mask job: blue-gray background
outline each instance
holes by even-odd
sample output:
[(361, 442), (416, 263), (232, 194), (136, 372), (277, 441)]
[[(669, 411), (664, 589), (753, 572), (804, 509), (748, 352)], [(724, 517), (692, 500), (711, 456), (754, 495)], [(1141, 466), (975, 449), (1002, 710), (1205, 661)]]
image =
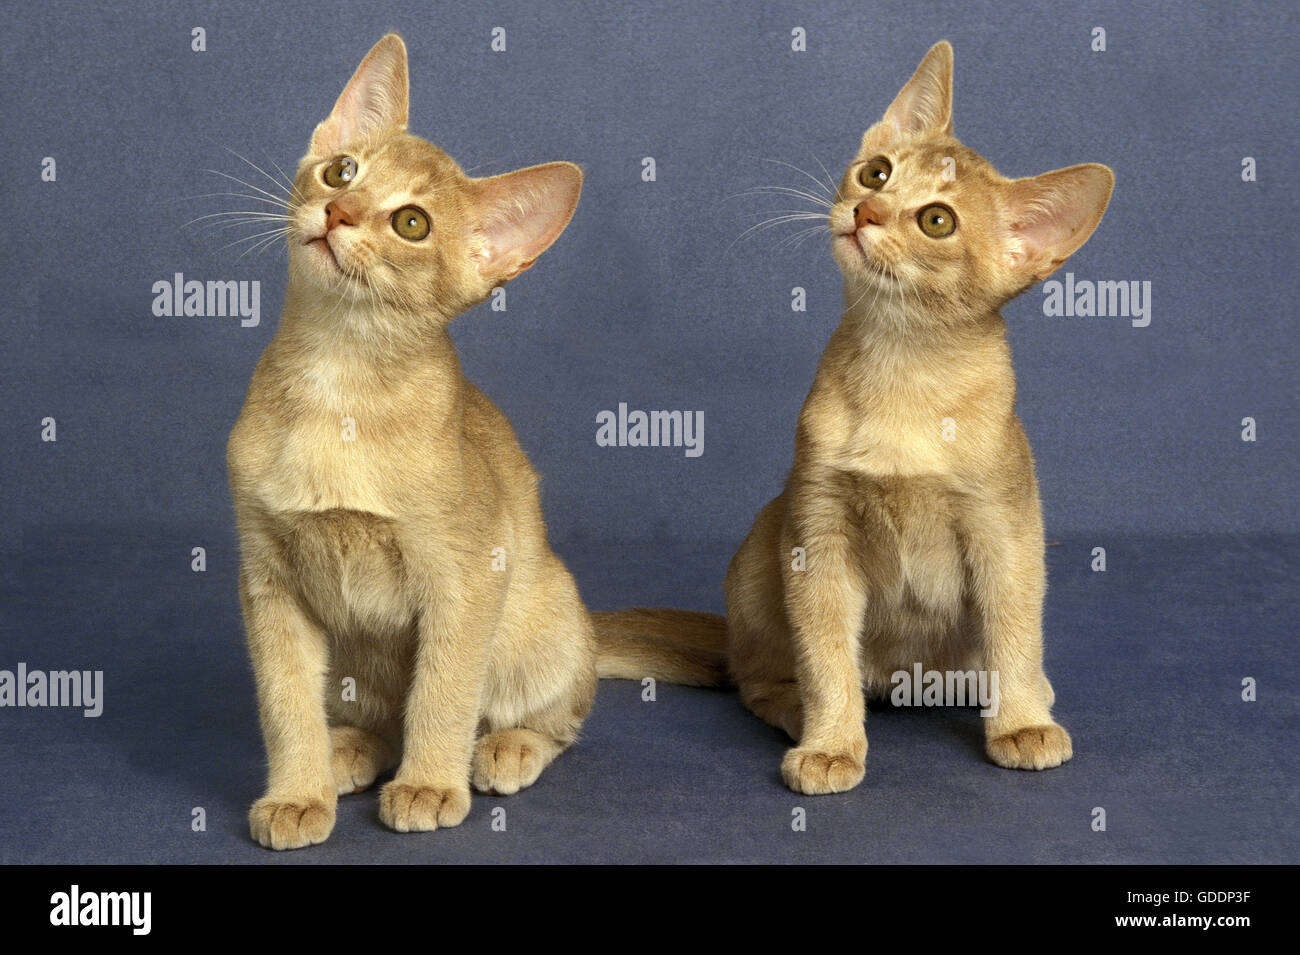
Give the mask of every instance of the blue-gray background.
[[(137, 725), (177, 739), (133, 768), (147, 778), (159, 759), (182, 764), (216, 719), (231, 723), (228, 835), (239, 844), (241, 801), (255, 794), (258, 755), (233, 589), (235, 550), (223, 449), (254, 363), (274, 331), (286, 275), (282, 247), (247, 256), (185, 223), (203, 213), (248, 207), (237, 199), (184, 200), (231, 186), (205, 168), (268, 185), (224, 148), (290, 169), (363, 54), (388, 29), (401, 31), (410, 51), (412, 128), (482, 175), (558, 158), (582, 164), (587, 183), (573, 224), (533, 270), (510, 286), (507, 313), (478, 307), (454, 326), (466, 371), (506, 411), (539, 472), (552, 535), (593, 606), (666, 602), (720, 610), (723, 566), (789, 468), (795, 418), (840, 307), (840, 280), (823, 241), (779, 247), (797, 226), (732, 243), (778, 200), (736, 196), (757, 185), (810, 186), (783, 162), (837, 177), (859, 141), (936, 39), (955, 44), (955, 132), (1011, 177), (1094, 160), (1115, 169), (1117, 190), (1099, 230), (1067, 267), (1082, 279), (1150, 281), (1153, 319), (1146, 329), (1119, 318), (1044, 318), (1037, 287), (1006, 308), (1020, 386), (1019, 407), (1037, 456), (1054, 566), (1048, 646), (1076, 675), (1057, 679), (1076, 723), (1098, 705), (1099, 666), (1121, 681), (1157, 679), (1177, 652), (1204, 687), (1172, 682), (1165, 754), (1191, 745), (1176, 718), (1200, 727), (1195, 696), (1216, 693), (1231, 706), (1242, 674), (1293, 672), (1294, 554), (1296, 457), (1296, 18), (1294, 4), (729, 3), (545, 4), (509, 3), (74, 3), (6, 10), (0, 57), (6, 149), (0, 191), (7, 222), (2, 278), (4, 635), (4, 666), (108, 666), (108, 686), (136, 685)], [(189, 278), (261, 281), (262, 325), (245, 330), (232, 318), (154, 318), (151, 285), (178, 272)], [(618, 405), (704, 411), (706, 452), (596, 447), (595, 415)], [(38, 722), (31, 711), (21, 717), (50, 735), (40, 760), (64, 751), (89, 803), (135, 786), (76, 766), (91, 721)], [(1266, 732), (1248, 743), (1215, 739), (1283, 784), (1295, 773), (1290, 747)], [(1133, 557), (1107, 575), (1076, 575), (1099, 544)], [(1133, 632), (1113, 635), (1118, 661), (1083, 639), (1108, 614)], [(40, 831), (41, 799), (0, 790), (0, 803)], [(753, 763), (775, 800), (778, 740), (766, 738)], [(1269, 727), (1293, 726), (1295, 691), (1277, 689)], [(154, 844), (135, 831), (105, 848), (105, 858)], [(15, 859), (60, 855), (30, 834)], [(1260, 828), (1257, 844), (1228, 841), (1247, 857), (1279, 845)], [(1203, 583), (1169, 579), (1201, 554)], [(190, 547), (207, 548), (209, 573), (189, 573)], [(43, 417), (58, 420), (57, 444), (38, 440)], [(808, 312), (790, 311), (791, 287), (807, 288)], [(42, 157), (56, 157), (58, 182), (40, 182)], [(507, 53), (489, 51), (491, 28), (506, 28)], [(994, 772), (995, 787), (1046, 785)], [(192, 27), (206, 28), (207, 52), (190, 52)], [(794, 26), (807, 29), (808, 52), (790, 51)], [(1258, 442), (1239, 439), (1244, 416), (1258, 421)], [(656, 158), (657, 182), (640, 181), (643, 156)], [(1240, 180), (1244, 156), (1258, 161), (1258, 182)], [(1191, 833), (1168, 858), (1196, 858)], [(1107, 52), (1089, 49), (1095, 26), (1106, 28)], [(1271, 817), (1280, 794), (1266, 789), (1260, 817)], [(1122, 719), (1107, 730), (1117, 740), (1135, 728)], [(1170, 813), (1147, 802), (1151, 825)]]

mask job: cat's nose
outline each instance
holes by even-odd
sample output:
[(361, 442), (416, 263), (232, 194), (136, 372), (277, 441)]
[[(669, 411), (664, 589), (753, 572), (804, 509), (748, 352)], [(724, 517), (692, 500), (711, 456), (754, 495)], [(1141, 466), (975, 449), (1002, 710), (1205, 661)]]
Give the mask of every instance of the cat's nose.
[(325, 210), (327, 219), (326, 224), (326, 234), (337, 226), (342, 225), (355, 226), (356, 222), (352, 214), (336, 201), (331, 201), (326, 205)]
[(865, 201), (858, 204), (854, 210), (854, 219), (856, 228), (860, 229), (869, 224), (882, 225), (884, 220), (883, 215), (868, 202)]

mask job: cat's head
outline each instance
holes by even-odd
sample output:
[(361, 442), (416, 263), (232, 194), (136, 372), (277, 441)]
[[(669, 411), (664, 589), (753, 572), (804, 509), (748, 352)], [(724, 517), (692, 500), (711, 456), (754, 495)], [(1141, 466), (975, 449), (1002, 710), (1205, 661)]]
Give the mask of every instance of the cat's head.
[(450, 318), (484, 298), (494, 288), (529, 268), (563, 231), (576, 209), (582, 183), (581, 169), (569, 163), (550, 163), (488, 178), (471, 178), (442, 149), (406, 132), (408, 112), (407, 49), (399, 36), (389, 33), (370, 50), (339, 97), (330, 115), (314, 129), (308, 152), (299, 163), (290, 200), (289, 244), (291, 277), (327, 294), (428, 317)]
[(876, 291), (876, 301), (919, 302), (923, 313), (955, 321), (994, 309), (1055, 270), (1086, 241), (1101, 220), (1112, 190), (1114, 176), (1105, 165), (1079, 165), (1020, 180), (1004, 179), (988, 162), (953, 137), (951, 119), (953, 50), (946, 41), (934, 45), (880, 120), (865, 132), (857, 155), (845, 173), (830, 216), (834, 256), (846, 278), (848, 299), (862, 301)]

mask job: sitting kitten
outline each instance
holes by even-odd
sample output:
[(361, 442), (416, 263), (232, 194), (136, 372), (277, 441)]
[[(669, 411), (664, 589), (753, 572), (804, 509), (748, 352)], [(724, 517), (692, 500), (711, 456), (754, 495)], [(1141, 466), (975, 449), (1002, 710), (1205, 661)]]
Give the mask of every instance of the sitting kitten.
[(1102, 218), (1114, 180), (1104, 165), (1082, 165), (1011, 181), (951, 136), (952, 48), (944, 41), (933, 47), (879, 122), (867, 131), (830, 212), (833, 253), (845, 277), (846, 311), (824, 354), (800, 416), (794, 463), (784, 491), (764, 508), (729, 568), (726, 583), (729, 668), (747, 707), (798, 741), (782, 761), (786, 785), (807, 795), (848, 790), (864, 778), (864, 695), (885, 696), (893, 673), (920, 662), (926, 670), (996, 670), (1000, 690), (997, 711), (985, 723), (987, 754), (1000, 766), (1027, 769), (1054, 767), (1072, 757), (1071, 737), (1050, 717), (1053, 693), (1042, 667), (1041, 617), (1045, 586), (1043, 525), (1031, 451), (1014, 409), (1015, 381), (1000, 306), (1054, 271), (1087, 240)]
[(442, 150), (406, 132), (408, 85), (405, 46), (389, 34), (367, 54), (298, 166), (289, 215), (289, 280), (282, 320), (255, 373), (228, 445), (228, 467), (241, 544), (239, 585), (269, 764), (268, 788), (249, 813), (253, 838), (279, 850), (322, 842), (334, 826), (337, 794), (359, 792), (394, 765), (397, 776), (380, 790), (379, 818), (400, 832), (460, 824), (470, 807), (469, 786), (506, 795), (529, 785), (575, 737), (592, 701), (596, 683), (594, 629), (569, 572), (549, 547), (534, 474), (502, 412), (463, 376), (446, 327), (453, 318), (529, 267), (566, 227), (578, 201), (583, 176), (573, 164), (553, 163), (490, 178), (471, 179)]

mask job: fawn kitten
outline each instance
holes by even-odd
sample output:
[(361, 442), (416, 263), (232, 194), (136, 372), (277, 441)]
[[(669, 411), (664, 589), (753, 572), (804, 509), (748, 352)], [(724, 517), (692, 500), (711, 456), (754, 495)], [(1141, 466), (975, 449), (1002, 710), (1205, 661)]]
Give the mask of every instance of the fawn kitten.
[[(944, 41), (932, 48), (879, 122), (866, 131), (829, 214), (834, 256), (844, 275), (846, 310), (826, 349), (799, 419), (794, 462), (783, 492), (765, 507), (730, 565), (725, 584), (729, 669), (748, 708), (798, 741), (781, 763), (786, 785), (807, 795), (847, 790), (863, 779), (866, 750), (864, 694), (884, 696), (892, 673), (920, 661), (927, 670), (996, 670), (1001, 685), (996, 714), (986, 720), (986, 753), (999, 766), (1027, 769), (1051, 768), (1072, 757), (1071, 736), (1050, 717), (1054, 694), (1043, 670), (1041, 618), (1045, 587), (1043, 524), (1031, 450), (1014, 410), (1015, 380), (1000, 306), (1050, 274), (1086, 241), (1102, 217), (1114, 183), (1109, 168), (1084, 164), (1020, 180), (1008, 180), (951, 135), (952, 47)], [(804, 549), (803, 570), (792, 557), (795, 547)]]
[[(359, 792), (394, 765), (397, 775), (380, 790), (379, 818), (398, 832), (460, 824), (470, 807), (470, 786), (507, 795), (533, 783), (546, 765), (573, 741), (592, 701), (596, 683), (594, 629), (569, 572), (549, 547), (534, 474), (506, 418), (462, 373), (446, 328), (454, 317), (527, 268), (563, 232), (578, 202), (583, 177), (576, 166), (556, 162), (490, 178), (471, 179), (442, 150), (406, 132), (408, 89), (406, 50), (399, 36), (387, 35), (367, 54), (298, 165), (289, 212), (289, 281), (281, 323), (258, 364), (228, 446), (228, 468), (241, 546), (239, 585), (269, 765), (268, 789), (250, 810), (251, 835), (262, 845), (282, 850), (322, 842), (334, 826), (337, 794)], [(340, 693), (346, 678), (355, 679), (355, 701)]]

